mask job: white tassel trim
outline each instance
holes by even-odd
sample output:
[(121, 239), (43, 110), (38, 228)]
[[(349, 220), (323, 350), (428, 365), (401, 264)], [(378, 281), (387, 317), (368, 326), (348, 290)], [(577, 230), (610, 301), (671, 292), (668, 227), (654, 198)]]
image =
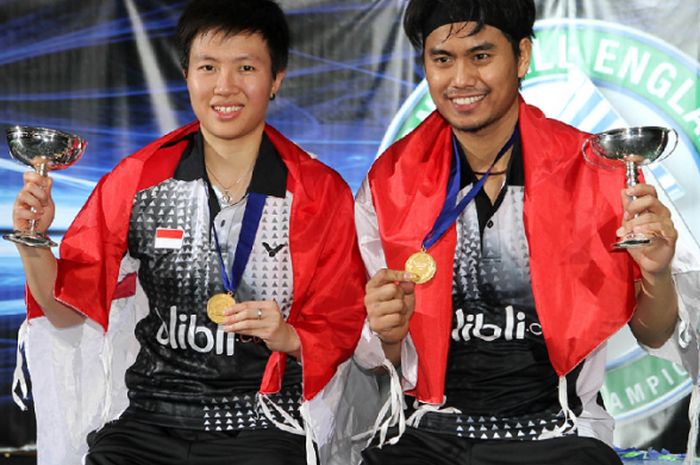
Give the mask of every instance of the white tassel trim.
[[(310, 426), (310, 415), (306, 401), (300, 407), (300, 412), (304, 426), (303, 426), (286, 411), (279, 406), (267, 395), (258, 393), (256, 396), (256, 403), (267, 419), (276, 426), (280, 430), (294, 434), (305, 436), (306, 442), (306, 453), (307, 465), (317, 465), (317, 460), (312, 428)], [(284, 422), (277, 421), (273, 415), (271, 408), (275, 410), (284, 420)]]
[[(304, 435), (305, 431), (296, 419), (295, 419), (287, 412), (276, 404), (268, 395), (257, 393), (256, 396), (258, 405), (267, 419), (279, 429), (293, 434)], [(275, 410), (284, 420), (284, 423), (277, 421), (273, 415), (272, 416), (271, 408)]]
[(453, 414), (462, 414), (461, 410), (453, 407), (442, 408), (446, 401), (446, 397), (443, 396), (443, 402), (439, 405), (424, 403), (420, 403), (416, 400), (414, 403), (415, 412), (406, 420), (407, 425), (417, 429), (424, 415), (428, 413)]
[(568, 393), (566, 376), (560, 376), (559, 378), (558, 393), (559, 401), (564, 417), (564, 423), (560, 426), (555, 427), (550, 431), (546, 430), (542, 432), (538, 439), (542, 440), (560, 437), (573, 432), (577, 430), (577, 418), (573, 411), (569, 408), (568, 401)]
[(697, 439), (699, 427), (700, 401), (700, 388), (698, 385), (696, 380), (693, 384), (690, 400), (689, 411), (690, 428), (688, 437), (686, 455), (683, 465), (693, 465), (696, 461), (696, 457)]
[[(13, 373), (12, 388), (12, 396), (15, 403), (23, 411), (27, 411), (28, 408), (22, 399), (28, 399), (28, 390), (27, 383), (23, 368), (24, 368), (24, 359), (22, 350), (24, 349), (28, 324), (26, 318), (18, 330), (18, 338), (16, 354), (16, 365)], [(18, 384), (21, 392), (21, 398), (16, 392)]]
[(110, 412), (112, 408), (112, 371), (113, 353), (111, 340), (108, 334), (104, 333), (102, 346), (103, 353), (101, 358), (105, 382), (105, 400), (102, 413), (102, 425), (105, 425), (110, 419)]
[(317, 465), (318, 461), (317, 462), (316, 450), (314, 446), (314, 442), (313, 431), (311, 427), (310, 412), (308, 402), (303, 402), (300, 408), (300, 413), (304, 423), (306, 444), (305, 443), (307, 465)]
[[(382, 407), (377, 415), (376, 420), (371, 430), (356, 435), (352, 437), (353, 442), (366, 439), (366, 448), (370, 444), (379, 431), (379, 441), (377, 446), (381, 448), (387, 443), (391, 445), (396, 444), (405, 431), (405, 420), (403, 391), (398, 373), (393, 364), (386, 358), (382, 365), (389, 373), (390, 381), (390, 386), (389, 397)], [(388, 440), (387, 439), (389, 428), (398, 424), (398, 434)]]

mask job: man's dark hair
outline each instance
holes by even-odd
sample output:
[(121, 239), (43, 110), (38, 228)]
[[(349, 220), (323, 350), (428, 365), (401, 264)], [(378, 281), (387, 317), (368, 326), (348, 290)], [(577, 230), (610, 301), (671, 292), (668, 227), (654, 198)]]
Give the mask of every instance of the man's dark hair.
[(178, 23), (176, 30), (176, 39), (180, 57), (181, 68), (186, 72), (189, 65), (189, 57), (192, 43), (199, 34), (210, 32), (221, 32), (230, 36), (242, 33), (259, 33), (265, 41), (271, 58), (271, 64), (273, 76), (287, 67), (290, 42), (289, 28), (283, 12), (277, 3), (272, 0), (193, 0), (186, 7)]
[[(422, 51), (425, 39), (438, 19), (449, 19), (449, 23), (455, 23), (469, 21), (473, 21), (477, 24), (471, 34), (476, 34), (486, 25), (490, 25), (501, 30), (513, 47), (515, 55), (519, 56), (519, 43), (524, 38), (530, 38), (534, 36), (533, 27), (535, 19), (535, 7), (534, 0), (410, 0), (404, 17), (404, 29), (409, 39), (415, 48)], [(449, 24), (443, 20), (441, 24)]]

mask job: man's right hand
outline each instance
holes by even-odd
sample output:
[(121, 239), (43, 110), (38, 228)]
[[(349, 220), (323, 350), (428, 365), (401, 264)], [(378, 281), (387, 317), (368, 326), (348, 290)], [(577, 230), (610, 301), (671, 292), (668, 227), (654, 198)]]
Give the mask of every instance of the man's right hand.
[(52, 179), (46, 176), (42, 176), (35, 172), (26, 172), (24, 175), (24, 185), (18, 194), (13, 206), (12, 221), (14, 230), (19, 231), (27, 231), (31, 228), (29, 224), (30, 220), (37, 220), (36, 229), (39, 232), (45, 232), (49, 227), (53, 221), (55, 213), (55, 207), (51, 195)]
[(375, 274), (366, 285), (365, 305), (367, 312), (370, 329), (377, 334), (383, 343), (386, 352), (387, 346), (398, 346), (403, 340), (409, 331), (409, 322), (415, 308), (415, 285), (412, 274), (397, 270), (383, 269)]

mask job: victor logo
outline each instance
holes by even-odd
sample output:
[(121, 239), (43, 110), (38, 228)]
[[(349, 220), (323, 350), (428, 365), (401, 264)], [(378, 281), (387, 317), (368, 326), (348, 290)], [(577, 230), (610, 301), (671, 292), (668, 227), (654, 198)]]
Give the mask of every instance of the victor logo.
[(285, 246), (287, 244), (281, 244), (273, 246), (269, 244), (266, 242), (262, 242), (262, 244), (266, 250), (269, 256), (269, 257), (273, 257), (277, 255)]
[(213, 353), (220, 355), (233, 356), (235, 351), (235, 334), (224, 332), (220, 324), (215, 332), (208, 327), (197, 325), (198, 319), (197, 315), (178, 314), (176, 306), (171, 306), (169, 316), (169, 323), (163, 322), (156, 335), (158, 343), (164, 346), (169, 346), (173, 349), (192, 350), (201, 353)]

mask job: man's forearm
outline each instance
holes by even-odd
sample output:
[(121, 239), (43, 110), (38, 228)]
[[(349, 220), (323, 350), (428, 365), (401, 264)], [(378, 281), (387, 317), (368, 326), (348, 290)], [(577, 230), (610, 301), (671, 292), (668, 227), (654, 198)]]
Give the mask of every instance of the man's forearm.
[(664, 344), (673, 333), (676, 324), (678, 313), (678, 299), (671, 271), (659, 275), (643, 276), (637, 292), (637, 308), (629, 326), (639, 342), (653, 348), (657, 348)]
[(53, 325), (60, 328), (78, 325), (84, 321), (84, 316), (67, 306), (57, 301), (53, 295), (53, 291), (57, 274), (57, 261), (50, 249), (28, 247), (19, 245), (18, 249), (24, 268), (27, 284), (35, 300), (42, 308), (46, 316)]

